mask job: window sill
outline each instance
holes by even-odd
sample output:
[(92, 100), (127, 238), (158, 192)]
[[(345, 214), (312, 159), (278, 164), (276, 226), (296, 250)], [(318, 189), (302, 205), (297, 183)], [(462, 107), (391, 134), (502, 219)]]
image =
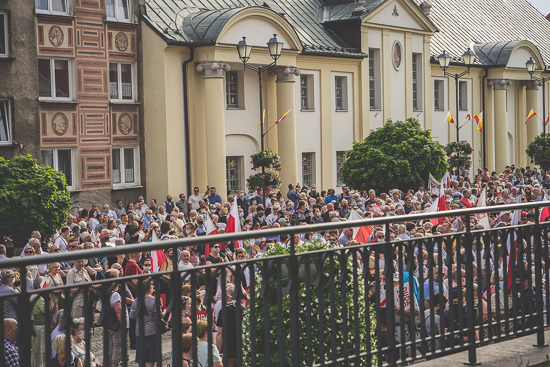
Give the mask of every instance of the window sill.
[(243, 107), (226, 107), (226, 110), (244, 110), (247, 108)]
[(315, 112), (315, 110), (313, 109), (300, 109), (301, 112)]
[(140, 189), (144, 187), (140, 185), (135, 184), (137, 185), (129, 186), (130, 185), (122, 186), (114, 186), (113, 184), (112, 190), (115, 191), (123, 190), (136, 189)]
[(142, 104), (139, 102), (131, 101), (127, 102), (121, 101), (117, 101), (111, 100), (109, 103), (109, 105), (115, 105), (119, 106), (123, 105), (138, 106)]
[(12, 61), (16, 60), (16, 58), (11, 56), (0, 56), (0, 62), (3, 61)]
[(68, 19), (76, 19), (76, 16), (65, 13), (59, 13), (44, 11), (37, 10), (36, 12), (36, 16), (47, 17), (63, 18)]
[(48, 99), (40, 99), (39, 97), (39, 104), (63, 104), (74, 105), (78, 105), (79, 103), (78, 101), (70, 100), (66, 100)]
[(0, 149), (3, 148), (14, 148), (18, 146), (19, 145), (12, 142), (0, 142)]
[(349, 112), (349, 110), (345, 109), (336, 109), (335, 112)]
[(121, 25), (121, 24), (130, 26), (135, 27), (139, 26), (138, 25), (138, 23), (133, 22), (129, 20), (119, 20), (115, 18), (105, 18), (105, 23), (108, 24), (117, 25)]
[(370, 108), (370, 111), (379, 112), (383, 111), (383, 109), (381, 108)]
[(445, 112), (445, 110), (443, 109), (434, 109), (434, 112)]
[(413, 112), (422, 112), (425, 110), (421, 109), (413, 109)]

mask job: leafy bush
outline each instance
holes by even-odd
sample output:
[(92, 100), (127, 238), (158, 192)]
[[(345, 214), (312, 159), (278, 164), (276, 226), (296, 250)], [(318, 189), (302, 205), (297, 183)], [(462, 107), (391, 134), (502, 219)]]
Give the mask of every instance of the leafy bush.
[(545, 134), (537, 135), (533, 140), (528, 146), (526, 150), (526, 154), (530, 157), (532, 163), (539, 165), (541, 169), (547, 170), (550, 169), (550, 133)]
[[(376, 348), (376, 320), (374, 310), (365, 311), (365, 290), (362, 275), (357, 273), (357, 288), (354, 287), (353, 271), (357, 271), (350, 256), (343, 260), (339, 252), (333, 252), (331, 257), (322, 258), (323, 254), (312, 254), (298, 257), (301, 261), (298, 292), (299, 332), (298, 336), (301, 365), (306, 367), (308, 354), (312, 355), (314, 364), (332, 359), (334, 354), (338, 359), (344, 356), (344, 344), (347, 344), (350, 355), (354, 353), (355, 346), (359, 344), (360, 352), (366, 352), (369, 333), (372, 351)], [(264, 324), (265, 308), (266, 301), (269, 306), (268, 318), (270, 358), (272, 365), (279, 365), (279, 355), (278, 332), (282, 332), (284, 339), (283, 354), (288, 361), (282, 364), (288, 366), (291, 354), (290, 296), (287, 292), (288, 276), (287, 259), (281, 264), (280, 271), (276, 265), (266, 274), (263, 266), (257, 274), (255, 311), (256, 345), (256, 360), (259, 365), (264, 365), (265, 332)], [(250, 308), (243, 312), (244, 329), (243, 334), (243, 366), (251, 366), (251, 333)], [(295, 247), (298, 256), (310, 251), (334, 248), (332, 244), (316, 241)], [(264, 257), (289, 254), (291, 249), (278, 245), (270, 248)], [(282, 278), (282, 313), (278, 311), (277, 276)], [(305, 269), (309, 263), (310, 277), (306, 286)], [(334, 334), (336, 338), (336, 348), (333, 350), (331, 341)], [(378, 362), (375, 354), (369, 357), (374, 365)], [(361, 358), (361, 365), (367, 365), (368, 356)], [(324, 324), (322, 343), (320, 336), (320, 324)], [(358, 304), (354, 304), (353, 292), (357, 292)], [(355, 325), (359, 327), (358, 341), (355, 336)], [(311, 329), (309, 335), (307, 321), (309, 316)], [(306, 294), (306, 288), (312, 298), (308, 301)], [(279, 317), (282, 324), (282, 331), (278, 327)], [(342, 272), (341, 260), (346, 262)], [(322, 274), (319, 269), (315, 264), (322, 265)], [(321, 342), (325, 354), (321, 355)], [(354, 317), (356, 306), (358, 319)], [(344, 326), (347, 326), (347, 332), (344, 336)], [(334, 295), (333, 304), (331, 298), (332, 291)], [(342, 306), (343, 299), (346, 306)]]
[(29, 155), (16, 157), (9, 161), (0, 156), (0, 239), (4, 236), (11, 236), (16, 245), (20, 246), (27, 242), (32, 230), (39, 230), (42, 235), (51, 236), (66, 222), (72, 201), (67, 186), (64, 174), (49, 167), (37, 164), (36, 160)]
[(450, 169), (455, 170), (459, 172), (461, 168), (462, 169), (469, 170), (472, 162), (471, 157), (473, 150), (471, 146), (467, 141), (463, 140), (458, 142), (451, 142), (446, 145), (445, 150), (447, 156)]
[(340, 170), (344, 182), (350, 187), (357, 190), (366, 189), (373, 189), (377, 191), (387, 191), (393, 188), (398, 188), (403, 191), (414, 188), (427, 181), (430, 173), (437, 179), (441, 178), (447, 170), (447, 165), (443, 147), (432, 139), (430, 130), (423, 130), (416, 119), (408, 119), (404, 122), (400, 121), (396, 122), (388, 121), (384, 126), (373, 131), (361, 142), (354, 142), (353, 147), (347, 154), (347, 158)]
[(252, 168), (255, 170), (262, 169), (262, 173), (257, 173), (250, 175), (247, 179), (247, 186), (250, 191), (255, 191), (259, 189), (265, 189), (267, 188), (278, 189), (281, 184), (279, 175), (275, 172), (281, 171), (280, 157), (269, 149), (260, 151), (251, 155)]

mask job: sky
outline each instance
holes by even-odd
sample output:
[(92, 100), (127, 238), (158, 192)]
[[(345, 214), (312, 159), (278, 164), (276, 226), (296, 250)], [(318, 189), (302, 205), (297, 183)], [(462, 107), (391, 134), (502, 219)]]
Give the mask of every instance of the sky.
[(550, 0), (527, 0), (544, 15), (546, 15), (550, 13)]

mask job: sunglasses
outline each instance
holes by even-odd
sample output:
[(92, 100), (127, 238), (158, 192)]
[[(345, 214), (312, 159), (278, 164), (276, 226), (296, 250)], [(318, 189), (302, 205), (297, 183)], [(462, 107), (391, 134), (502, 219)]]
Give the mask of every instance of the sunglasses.
[(215, 248), (219, 249), (221, 247), (217, 246), (212, 247)]
[(33, 252), (31, 251), (26, 251), (23, 253), (28, 254), (33, 254)]
[(54, 252), (60, 252), (60, 249), (53, 249), (55, 250), (51, 250)]

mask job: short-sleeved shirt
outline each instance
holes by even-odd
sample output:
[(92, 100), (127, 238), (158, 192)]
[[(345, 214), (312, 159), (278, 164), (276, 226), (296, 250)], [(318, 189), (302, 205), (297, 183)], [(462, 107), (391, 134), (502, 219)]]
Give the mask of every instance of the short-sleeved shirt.
[[(198, 361), (198, 367), (207, 367), (208, 365), (208, 345), (209, 345), (207, 341), (200, 341), (198, 344), (198, 352), (197, 357)], [(211, 346), (212, 348), (213, 362), (221, 362), (221, 360), (218, 349), (217, 348), (213, 343)]]
[(196, 195), (192, 194), (194, 195), (190, 195), (188, 199), (188, 203), (191, 204), (191, 208), (194, 210), (198, 210), (200, 207), (200, 202), (204, 197), (206, 195), (202, 194)]
[[(121, 306), (125, 305), (125, 302), (123, 302), (121, 297), (117, 290), (111, 293), (110, 300), (110, 304), (112, 308), (114, 308), (114, 304), (118, 303), (116, 302), (121, 302)], [(126, 326), (128, 329), (130, 325), (129, 322), (129, 312), (126, 312)]]
[[(138, 264), (134, 261), (128, 261), (126, 265), (124, 270), (124, 274), (127, 276), (136, 275), (142, 274), (142, 271)], [(133, 284), (130, 282), (128, 282), (128, 287), (131, 293), (134, 298), (136, 297), (136, 291), (134, 288)]]

